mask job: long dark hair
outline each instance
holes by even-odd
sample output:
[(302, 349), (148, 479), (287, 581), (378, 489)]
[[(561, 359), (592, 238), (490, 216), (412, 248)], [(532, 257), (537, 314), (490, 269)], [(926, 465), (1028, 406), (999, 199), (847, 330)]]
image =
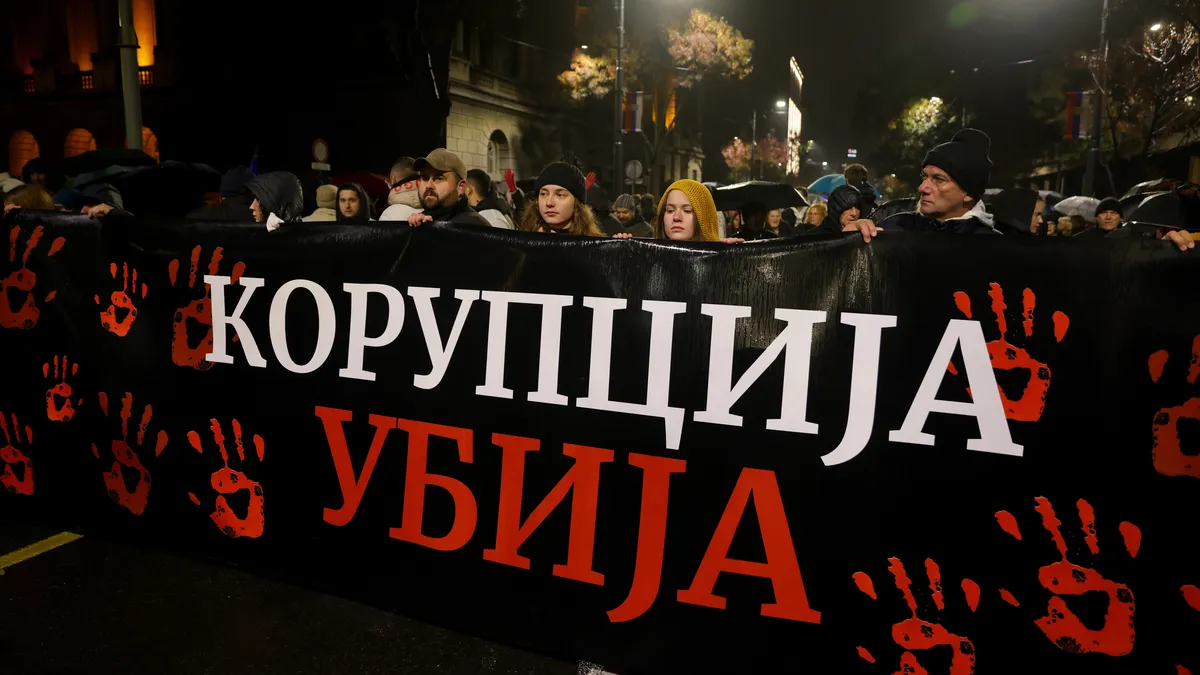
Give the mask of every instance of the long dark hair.
[[(373, 217), (372, 203), (365, 190), (360, 184), (351, 182), (340, 185), (337, 191), (337, 200), (336, 209), (338, 222), (362, 223), (369, 222)], [(351, 217), (344, 216), (340, 208), (340, 193), (343, 191), (353, 191), (357, 194), (359, 201), (359, 208), (356, 214)]]

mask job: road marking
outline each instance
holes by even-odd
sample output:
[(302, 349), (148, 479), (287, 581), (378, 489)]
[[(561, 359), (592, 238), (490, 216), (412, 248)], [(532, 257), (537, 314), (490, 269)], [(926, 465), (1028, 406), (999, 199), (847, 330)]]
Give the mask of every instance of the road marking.
[(7, 554), (0, 556), (0, 575), (4, 574), (4, 569), (59, 547), (80, 539), (82, 535), (69, 532), (62, 532)]

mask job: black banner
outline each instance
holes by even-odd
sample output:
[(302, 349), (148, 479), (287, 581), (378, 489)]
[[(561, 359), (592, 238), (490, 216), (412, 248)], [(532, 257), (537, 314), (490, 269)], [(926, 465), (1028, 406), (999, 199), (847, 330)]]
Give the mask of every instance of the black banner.
[(597, 662), (616, 672), (1006, 673), (1011, 672), (1168, 673), (1200, 668), (1194, 637), (1200, 627), (1198, 536), (1200, 304), (1194, 291), (1200, 260), (1157, 241), (1080, 241), (886, 234), (868, 246), (856, 237), (726, 246), (563, 238), (439, 226), (294, 226), (269, 234), (259, 226), (111, 221), (23, 214), (4, 222), (11, 249), (0, 265), (0, 409), (5, 515), (89, 526), (344, 595), (462, 631), (563, 657)]

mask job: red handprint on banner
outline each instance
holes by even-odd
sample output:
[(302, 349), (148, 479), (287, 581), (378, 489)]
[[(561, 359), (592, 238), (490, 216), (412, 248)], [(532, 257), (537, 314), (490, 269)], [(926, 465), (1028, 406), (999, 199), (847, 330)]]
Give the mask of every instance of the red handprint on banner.
[[(1135, 639), (1134, 619), (1135, 603), (1133, 592), (1125, 585), (1108, 580), (1095, 570), (1077, 565), (1068, 560), (1068, 549), (1060, 527), (1062, 523), (1057, 517), (1050, 500), (1037, 496), (1035, 508), (1061, 556), (1061, 561), (1046, 565), (1039, 569), (1038, 578), (1044, 588), (1054, 594), (1049, 600), (1047, 614), (1034, 622), (1048, 638), (1063, 651), (1076, 654), (1091, 653), (1124, 656), (1133, 650)], [(1108, 597), (1103, 626), (1098, 629), (1090, 629), (1068, 608), (1063, 596), (1083, 595), (1092, 592), (1105, 593)], [(1084, 539), (1092, 556), (1098, 555), (1100, 550), (1093, 507), (1081, 498), (1077, 504)], [(1131, 557), (1136, 557), (1141, 544), (1141, 530), (1131, 523), (1123, 521), (1118, 528), (1123, 537), (1126, 549)], [(1003, 530), (1018, 540), (1022, 538), (1016, 519), (1005, 510), (995, 515)], [(1001, 590), (1002, 597), (1012, 606), (1020, 606), (1017, 600), (1010, 592)]]
[[(247, 477), (242, 471), (231, 468), (223, 430), (218, 420), (214, 419), (210, 421), (211, 432), (224, 466), (211, 475), (211, 486), (218, 495), (215, 500), (215, 507), (209, 518), (229, 537), (246, 537), (255, 538), (261, 536), (265, 527), (263, 490), (261, 484)], [(231, 508), (225, 496), (245, 491), (249, 499), (245, 518), (238, 517)], [(231, 425), (234, 437), (234, 443), (240, 465), (247, 461), (241, 425), (237, 419), (233, 419)], [(264, 440), (257, 434), (251, 438), (259, 463), (264, 459)], [(196, 451), (203, 454), (203, 447), (199, 434), (193, 430), (187, 434), (189, 442)], [(197, 505), (201, 505), (201, 500), (193, 493), (189, 493), (189, 498)]]
[[(1156, 470), (1165, 476), (1189, 476), (1200, 479), (1200, 459), (1197, 455), (1184, 452), (1179, 432), (1179, 421), (1184, 420), (1200, 420), (1200, 398), (1193, 397), (1179, 405), (1164, 407), (1155, 413), (1153, 425), (1152, 461)], [(1148, 365), (1151, 378), (1155, 384), (1159, 383), (1169, 359), (1169, 353), (1164, 349), (1149, 356)], [(1192, 343), (1191, 358), (1186, 380), (1189, 385), (1194, 385), (1200, 376), (1200, 335)]]
[[(0, 462), (3, 462), (3, 471), (0, 475), (0, 484), (11, 493), (26, 496), (32, 495), (34, 491), (34, 478), (32, 462), (17, 446), (22, 443), (20, 426), (16, 414), (11, 415), (12, 428), (11, 433), (5, 414), (0, 411), (0, 432), (3, 436), (4, 446), (0, 448)], [(24, 443), (32, 444), (32, 429), (28, 426), (24, 426), (25, 435)]]
[[(205, 284), (204, 296), (193, 300), (187, 305), (176, 311), (173, 322), (172, 359), (176, 365), (203, 370), (209, 369), (213, 364), (204, 358), (213, 351), (212, 319), (209, 287)], [(201, 246), (196, 246), (191, 253), (188, 287), (194, 289), (197, 282), (197, 275), (201, 253)], [(213, 251), (208, 268), (208, 275), (217, 275), (224, 248), (218, 247)], [(193, 323), (207, 331), (194, 348), (191, 344), (187, 330)], [(181, 262), (177, 259), (171, 261), (168, 268), (170, 283), (174, 288)], [(245, 272), (245, 265), (239, 262), (232, 267), (231, 283), (236, 283)]]
[[(138, 457), (137, 450), (129, 445), (129, 422), (133, 413), (133, 395), (127, 392), (122, 399), (120, 417), (121, 439), (111, 441), (111, 452), (114, 458), (111, 470), (101, 473), (110, 499), (136, 515), (142, 515), (147, 507), (151, 486), (151, 474)], [(138, 449), (142, 448), (153, 415), (151, 405), (145, 405), (136, 434), (136, 445)], [(160, 456), (167, 444), (168, 437), (165, 431), (159, 430), (155, 446), (155, 456)], [(105, 416), (109, 415), (109, 402), (106, 394), (101, 391), (98, 395), (99, 404)], [(127, 469), (136, 474), (136, 483), (130, 489), (125, 474)], [(99, 448), (93, 442), (92, 450), (94, 457), (100, 458)]]
[(66, 355), (61, 356), (61, 370), (60, 366), (60, 357), (56, 355), (53, 359), (53, 372), (49, 363), (43, 365), (43, 376), (48, 379), (58, 379), (57, 383), (52, 385), (46, 392), (46, 402), (47, 416), (50, 421), (61, 422), (69, 422), (73, 417), (75, 413), (74, 405), (81, 405), (83, 402), (82, 397), (73, 405), (72, 398), (73, 392), (67, 377), (77, 374), (79, 367), (78, 363), (71, 364), (68, 369), (68, 359)]
[[(26, 240), (20, 262), (20, 268), (14, 270), (0, 281), (0, 327), (27, 330), (35, 327), (41, 314), (34, 296), (37, 278), (36, 273), (27, 268), (29, 259), (38, 246), (43, 235), (44, 227), (36, 226)], [(11, 228), (9, 235), (9, 263), (16, 263), (16, 254), (21, 233), (20, 225)], [(48, 258), (59, 252), (65, 244), (65, 239), (60, 237), (53, 241), (46, 256)], [(46, 295), (44, 302), (52, 302), (56, 293), (52, 291)]]
[[(939, 623), (931, 623), (919, 618), (917, 601), (912, 591), (911, 581), (902, 562), (897, 558), (889, 558), (889, 570), (894, 578), (897, 589), (901, 591), (912, 616), (894, 625), (892, 629), (892, 639), (905, 650), (899, 660), (899, 668), (894, 675), (928, 675), (928, 671), (920, 665), (914, 652), (928, 650), (938, 647), (951, 647), (952, 653), (949, 675), (969, 675), (975, 671), (976, 655), (973, 643), (967, 638), (952, 633)], [(932, 559), (926, 559), (925, 568), (932, 599), (939, 612), (945, 609), (940, 568)], [(963, 579), (961, 586), (969, 609), (974, 612), (978, 606), (979, 596), (979, 586), (969, 579)], [(852, 576), (859, 590), (872, 599), (877, 599), (872, 579), (866, 573), (858, 572)], [(875, 659), (866, 648), (860, 646), (857, 651), (860, 657), (874, 664)]]
[[(130, 269), (128, 263), (122, 263), (123, 279), (121, 290), (111, 292), (109, 306), (100, 312), (100, 324), (108, 331), (120, 337), (126, 336), (129, 332), (138, 315), (138, 311), (133, 299), (138, 297), (138, 273), (136, 269), (132, 269), (132, 284), (130, 277)], [(117, 265), (114, 261), (110, 266), (110, 275), (115, 280), (117, 276)], [(145, 299), (147, 292), (147, 287), (144, 282), (140, 287), (140, 297)], [(95, 302), (98, 306), (101, 302), (100, 295), (95, 295)]]
[[(1007, 418), (1015, 421), (1037, 422), (1042, 416), (1051, 382), (1051, 370), (1047, 364), (1036, 359), (1024, 348), (1013, 345), (1008, 340), (1007, 307), (1002, 287), (996, 283), (992, 283), (988, 294), (991, 300), (991, 308), (995, 316), (999, 338), (988, 343), (987, 347), (993, 370), (1011, 370), (1028, 371), (1029, 377), (1019, 398), (1011, 401), (1001, 387), (1000, 394)], [(1036, 297), (1032, 290), (1025, 288), (1023, 295), (1022, 329), (1025, 339), (1033, 337)], [(1055, 340), (1061, 343), (1069, 329), (1069, 318), (1063, 312), (1055, 311), (1052, 316)], [(966, 293), (961, 291), (954, 294), (955, 305), (968, 320), (973, 318), (971, 301)], [(958, 372), (951, 363), (950, 372)]]

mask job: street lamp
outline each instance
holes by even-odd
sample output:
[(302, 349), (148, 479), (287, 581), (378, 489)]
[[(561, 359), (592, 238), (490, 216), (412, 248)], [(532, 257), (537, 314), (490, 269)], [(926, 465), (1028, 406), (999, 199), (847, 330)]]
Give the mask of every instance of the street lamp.
[(782, 99), (776, 101), (775, 105), (777, 110), (783, 110), (787, 108), (787, 101)]
[(940, 105), (942, 103), (942, 99), (938, 96), (934, 96), (930, 98), (931, 102), (936, 105)]
[(1159, 23), (1156, 23), (1151, 26), (1150, 26), (1149, 30), (1152, 32), (1156, 32), (1160, 31), (1163, 27), (1163, 24)]
[(584, 44), (585, 45), (581, 45), (581, 50), (586, 52), (588, 49), (588, 45)]
[[(1102, 10), (1101, 21), (1100, 48), (1102, 60), (1101, 65), (1101, 71), (1097, 80), (1096, 94), (1093, 98), (1093, 117), (1089, 150), (1082, 194), (1086, 196), (1094, 196), (1094, 187), (1099, 162), (1100, 148), (1100, 129), (1103, 123), (1103, 99), (1106, 82), (1107, 56), (1108, 47), (1107, 34), (1107, 22), (1109, 10), (1109, 0), (1104, 0)], [(1155, 24), (1150, 30), (1160, 29), (1162, 24)]]
[(623, 183), (624, 169), (623, 152), (625, 83), (624, 74), (625, 20), (625, 0), (617, 0), (618, 20), (617, 60), (616, 67), (614, 129), (614, 166), (613, 171), (614, 197), (623, 193), (624, 187)]

